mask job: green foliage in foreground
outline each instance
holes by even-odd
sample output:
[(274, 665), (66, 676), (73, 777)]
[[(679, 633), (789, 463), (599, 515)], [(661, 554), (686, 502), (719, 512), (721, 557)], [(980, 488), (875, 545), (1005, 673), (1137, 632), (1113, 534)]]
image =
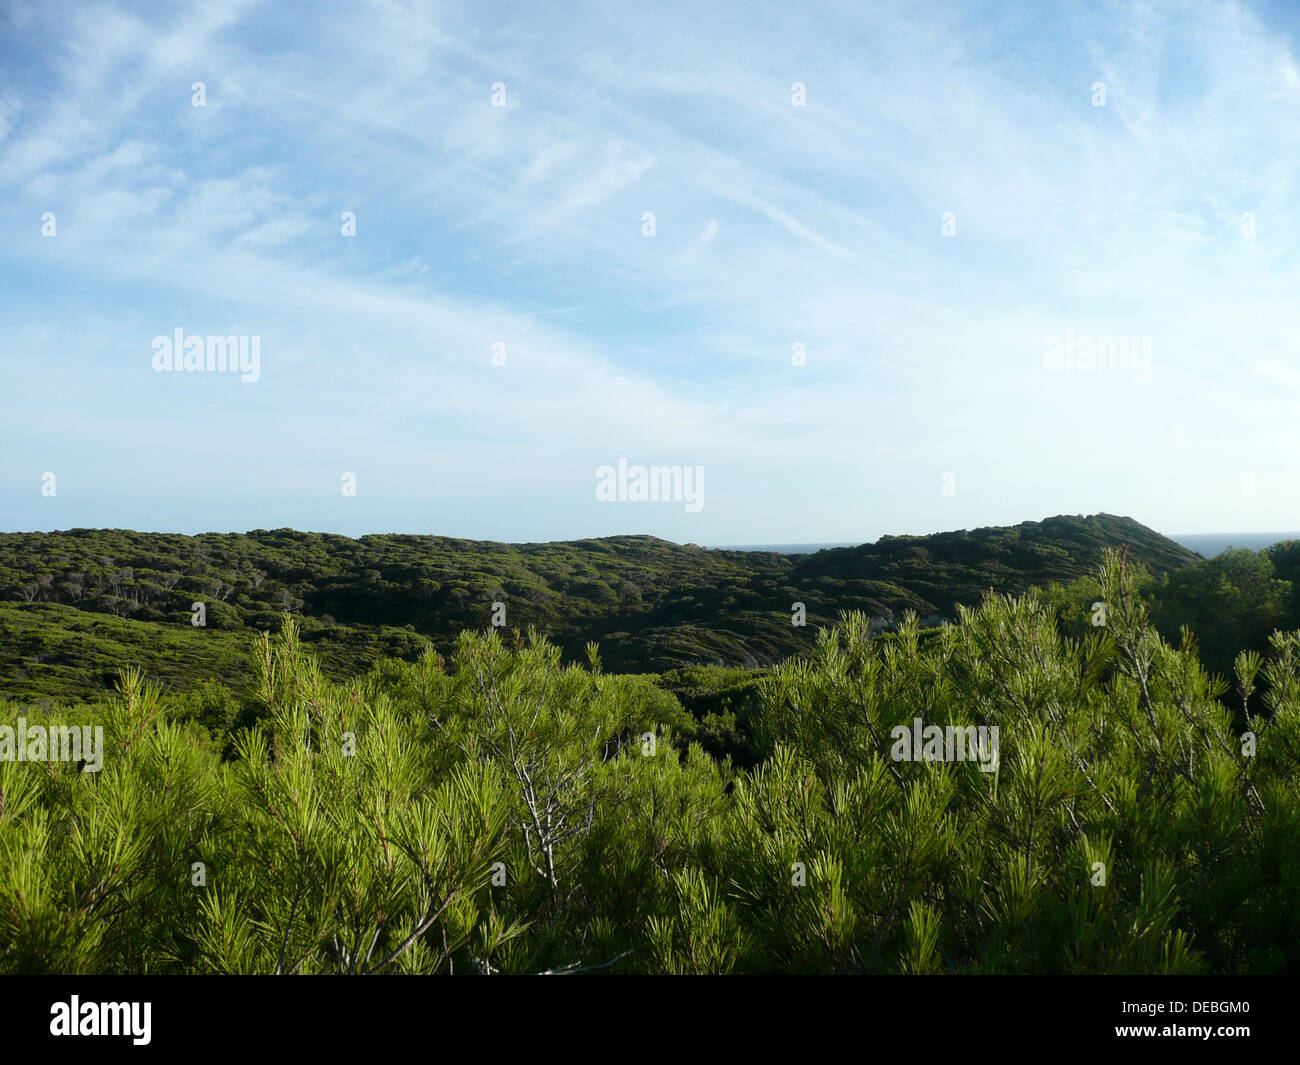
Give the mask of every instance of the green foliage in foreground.
[[(97, 775), (64, 763), (0, 762), (0, 970), (9, 972), (480, 973), (572, 972), (1295, 972), (1300, 951), (1300, 633), (1273, 634), (1269, 655), (1238, 657), (1237, 706), (1259, 687), (1268, 713), (1248, 721), (1258, 749), (1246, 757), (1239, 729), (1189, 645), (1175, 650), (1149, 624), (1121, 563), (1110, 558), (1100, 577), (1108, 625), (1068, 639), (1041, 598), (992, 598), (925, 639), (912, 620), (893, 639), (877, 639), (861, 614), (821, 632), (812, 655), (774, 668), (751, 703), (738, 678), (731, 702), (688, 715), (672, 692), (720, 688), (688, 673), (667, 683), (604, 674), (593, 646), (588, 667), (565, 666), (557, 649), (540, 639), (510, 648), (496, 635), (462, 634), (446, 669), (433, 654), (340, 685), (322, 676), (291, 622), (256, 649), (260, 721), (237, 732), (226, 758), (210, 731), (129, 672), (114, 703), (65, 712), (63, 719), (105, 727), (105, 766)], [(995, 773), (972, 762), (893, 761), (891, 729), (920, 717), (926, 725), (998, 726), (1001, 752)], [(709, 719), (746, 707), (756, 765), (739, 769), (686, 740)]]

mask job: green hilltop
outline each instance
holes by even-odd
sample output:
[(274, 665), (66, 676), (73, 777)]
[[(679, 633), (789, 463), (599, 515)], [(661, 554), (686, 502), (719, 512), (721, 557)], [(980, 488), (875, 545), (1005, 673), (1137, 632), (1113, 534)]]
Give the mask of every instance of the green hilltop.
[[(383, 657), (413, 660), (429, 647), (447, 655), (461, 631), (489, 627), (495, 602), (505, 603), (506, 629), (541, 631), (572, 660), (582, 658), (587, 641), (598, 641), (606, 667), (623, 672), (658, 672), (700, 665), (765, 666), (811, 649), (817, 631), (848, 610), (863, 611), (880, 629), (889, 629), (910, 609), (931, 625), (951, 617), (958, 604), (976, 605), (987, 590), (1011, 594), (1093, 575), (1106, 548), (1126, 546), (1130, 560), (1156, 575), (1198, 563), (1200, 557), (1128, 517), (1097, 514), (922, 536), (887, 536), (875, 543), (798, 555), (702, 548), (636, 534), (565, 542), (512, 544), (427, 535), (373, 535), (356, 538), (286, 529), (192, 536), (104, 529), (0, 535), (0, 696), (18, 699), (88, 697), (110, 690), (117, 668), (130, 662), (173, 689), (216, 681), (238, 689), (246, 685), (248, 636), (278, 628), (286, 612), (300, 619), (303, 638), (335, 678), (354, 675)], [(790, 624), (795, 602), (805, 604), (807, 626)], [(193, 603), (206, 606), (206, 626), (191, 625)]]

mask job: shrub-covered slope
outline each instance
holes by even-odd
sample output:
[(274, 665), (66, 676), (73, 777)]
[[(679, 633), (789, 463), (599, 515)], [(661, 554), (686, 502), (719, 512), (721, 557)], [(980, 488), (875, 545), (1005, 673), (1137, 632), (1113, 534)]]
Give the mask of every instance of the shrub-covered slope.
[[(1300, 632), (1274, 634), (1268, 656), (1240, 656), (1235, 701), (1262, 684), (1267, 712), (1237, 722), (1191, 651), (1172, 648), (1152, 629), (1121, 565), (1109, 562), (1099, 583), (1108, 622), (1081, 640), (1067, 640), (1042, 599), (993, 597), (924, 640), (914, 621), (882, 639), (859, 613), (822, 632), (809, 656), (783, 663), (762, 680), (750, 728), (757, 764), (739, 770), (685, 743), (696, 727), (673, 696), (646, 680), (565, 664), (544, 640), (511, 649), (497, 633), (462, 635), (446, 668), (432, 654), (340, 685), (321, 677), (291, 623), (255, 649), (257, 721), (218, 742), (132, 674), (113, 702), (39, 717), (104, 727), (104, 769), (92, 775), (72, 763), (0, 762), (0, 970), (11, 972), (470, 973), (573, 971), (680, 973), (1297, 972), (1300, 955)], [(911, 732), (918, 717), (929, 728), (997, 729), (996, 758), (901, 759), (895, 729)], [(686, 672), (671, 683), (685, 694), (703, 679)]]
[[(755, 666), (811, 649), (814, 631), (848, 609), (862, 611), (885, 627), (910, 608), (922, 617), (951, 616), (956, 603), (976, 604), (986, 590), (1017, 593), (1035, 584), (1067, 581), (1095, 569), (1104, 548), (1128, 544), (1130, 558), (1153, 572), (1173, 571), (1198, 557), (1130, 519), (1103, 514), (920, 537), (887, 537), (875, 544), (798, 556), (707, 549), (640, 536), (518, 545), (427, 536), (369, 536), (358, 539), (288, 530), (190, 536), (109, 530), (0, 534), (0, 695), (28, 698), (102, 690), (103, 677), (125, 659), (107, 644), (100, 655), (90, 637), (154, 649), (150, 675), (177, 685), (192, 675), (248, 681), (221, 633), (276, 629), (286, 611), (300, 618), (303, 635), (338, 677), (384, 655), (413, 658), (429, 646), (448, 654), (461, 631), (488, 626), (495, 602), (505, 603), (507, 628), (537, 628), (574, 660), (589, 640), (599, 640), (607, 666), (624, 671), (657, 671), (707, 663)], [(207, 647), (197, 644), (191, 620), (194, 603), (205, 605)], [(808, 626), (791, 625), (792, 605), (805, 604)], [(99, 619), (92, 625), (73, 611)]]

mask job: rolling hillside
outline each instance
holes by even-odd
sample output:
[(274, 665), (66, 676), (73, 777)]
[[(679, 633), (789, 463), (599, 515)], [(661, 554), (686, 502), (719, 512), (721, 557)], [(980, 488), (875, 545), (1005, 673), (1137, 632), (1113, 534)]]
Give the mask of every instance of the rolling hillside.
[[(382, 656), (412, 659), (429, 646), (446, 653), (459, 631), (489, 626), (495, 602), (505, 603), (507, 629), (535, 627), (576, 658), (588, 640), (598, 640), (607, 668), (628, 672), (657, 671), (699, 663), (761, 666), (810, 649), (815, 631), (845, 610), (863, 610), (886, 629), (909, 608), (933, 623), (988, 591), (1015, 592), (1092, 573), (1106, 547), (1127, 544), (1130, 558), (1158, 574), (1192, 564), (1200, 557), (1129, 518), (1098, 514), (923, 536), (885, 537), (876, 543), (799, 555), (700, 548), (638, 535), (529, 545), (410, 535), (343, 536), (282, 530), (189, 536), (104, 530), (0, 534), (0, 695), (12, 698), (88, 696), (105, 689), (121, 662), (140, 662), (155, 677), (181, 689), (212, 676), (239, 689), (247, 680), (244, 652), (251, 634), (277, 628), (285, 611), (301, 617), (304, 636), (334, 675), (354, 673)], [(793, 602), (805, 603), (808, 625), (796, 628), (789, 622)], [(207, 610), (205, 628), (191, 625), (192, 606), (201, 601)]]

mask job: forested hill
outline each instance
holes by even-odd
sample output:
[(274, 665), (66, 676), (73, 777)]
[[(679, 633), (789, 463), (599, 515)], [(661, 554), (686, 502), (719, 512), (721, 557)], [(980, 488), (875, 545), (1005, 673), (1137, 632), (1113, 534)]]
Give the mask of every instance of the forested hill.
[(920, 536), (885, 536), (873, 544), (825, 550), (799, 557), (795, 568), (801, 579), (814, 580), (826, 577), (845, 582), (868, 579), (892, 581), (937, 607), (941, 613), (949, 612), (956, 603), (973, 603), (989, 586), (1000, 592), (1015, 592), (1094, 573), (1105, 548), (1127, 544), (1129, 557), (1153, 573), (1166, 573), (1201, 560), (1201, 556), (1132, 519), (1102, 513), (1088, 517), (1059, 516), (1009, 527), (990, 527)]
[[(649, 672), (697, 662), (762, 665), (810, 648), (816, 629), (849, 608), (867, 612), (884, 628), (909, 608), (933, 622), (988, 591), (1013, 592), (1094, 572), (1104, 548), (1127, 543), (1130, 558), (1156, 573), (1176, 570), (1200, 557), (1129, 518), (1100, 514), (925, 536), (886, 537), (874, 544), (799, 555), (708, 549), (638, 535), (529, 545), (418, 535), (343, 536), (282, 530), (191, 536), (106, 530), (0, 534), (0, 696), (87, 695), (105, 685), (118, 666), (138, 660), (163, 680), (182, 686), (199, 674), (239, 684), (248, 633), (278, 628), (283, 612), (297, 614), (329, 671), (342, 676), (381, 656), (413, 657), (430, 644), (444, 652), (460, 631), (490, 625), (494, 603), (504, 603), (507, 628), (538, 629), (575, 657), (588, 640), (598, 640), (607, 669)], [(807, 627), (791, 626), (792, 603), (806, 604)], [(195, 602), (206, 606), (206, 627), (190, 624)]]

